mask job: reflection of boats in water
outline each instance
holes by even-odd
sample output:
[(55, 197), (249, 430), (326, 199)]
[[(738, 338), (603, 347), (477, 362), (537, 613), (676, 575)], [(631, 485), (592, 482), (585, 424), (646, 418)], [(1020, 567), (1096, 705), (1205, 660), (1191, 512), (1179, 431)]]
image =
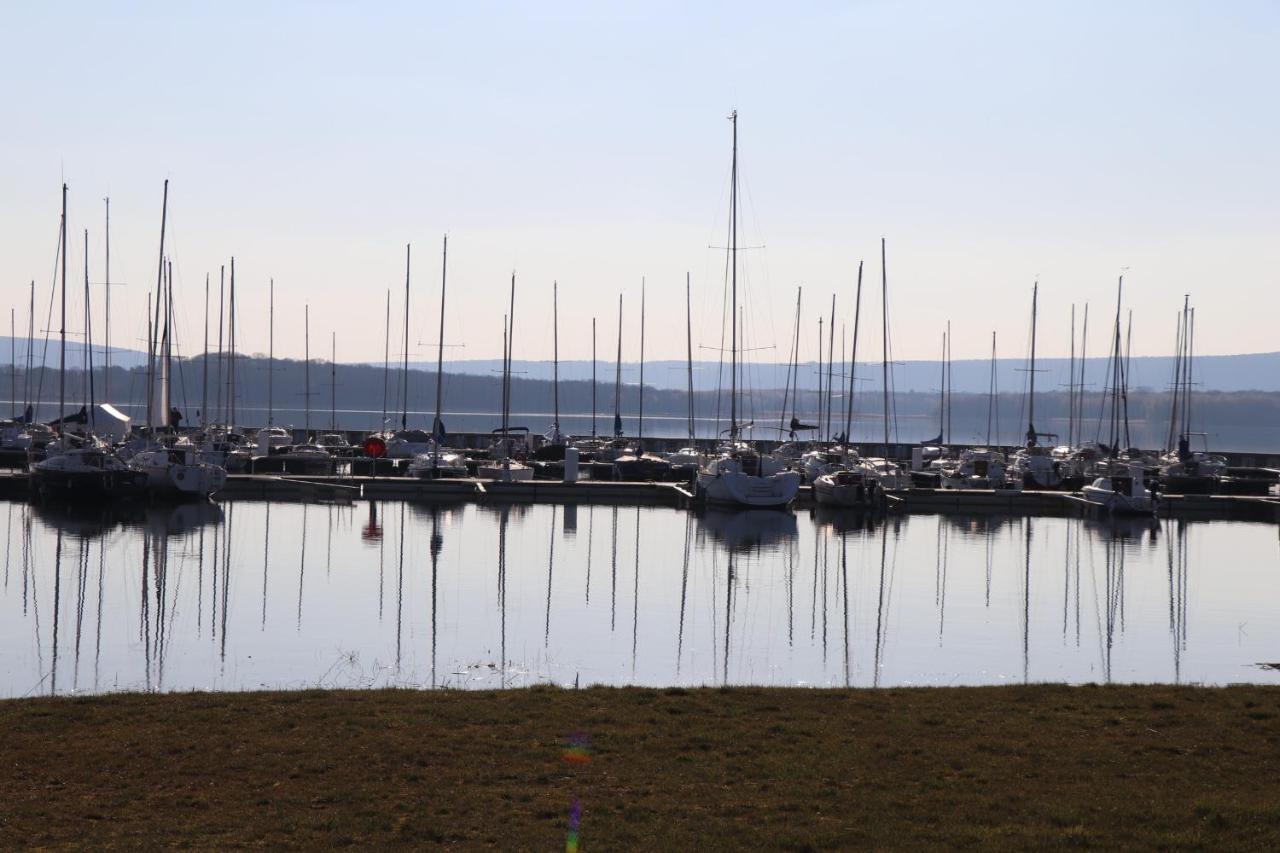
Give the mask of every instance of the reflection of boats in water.
[(813, 508), (812, 517), (815, 524), (822, 527), (830, 527), (835, 533), (843, 533), (861, 531), (873, 531), (876, 527), (876, 521), (883, 518), (883, 514), (867, 509), (816, 504)]
[(73, 536), (91, 538), (106, 535), (118, 527), (140, 528), (156, 534), (179, 535), (194, 531), (204, 526), (223, 524), (224, 514), (222, 506), (209, 500), (175, 504), (149, 505), (129, 502), (106, 506), (76, 505), (59, 506), (36, 504), (32, 507), (34, 516), (47, 527)]
[(1153, 543), (1161, 528), (1159, 520), (1153, 515), (1134, 515), (1094, 514), (1090, 513), (1082, 519), (1085, 527), (1098, 536), (1111, 539), (1138, 541), (1148, 536)]
[(765, 546), (770, 546), (796, 538), (798, 534), (797, 522), (793, 513), (774, 510), (754, 510), (728, 511), (708, 508), (698, 516), (701, 527), (713, 538), (727, 545), (730, 550), (750, 551)]

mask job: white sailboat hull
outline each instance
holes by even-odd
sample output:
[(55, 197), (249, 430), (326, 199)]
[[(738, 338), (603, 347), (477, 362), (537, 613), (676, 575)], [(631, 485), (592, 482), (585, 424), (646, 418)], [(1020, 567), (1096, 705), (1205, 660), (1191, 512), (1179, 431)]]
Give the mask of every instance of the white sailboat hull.
[(698, 488), (708, 503), (725, 505), (762, 508), (767, 507), (785, 507), (793, 501), (799, 489), (801, 478), (797, 472), (785, 471), (761, 477), (747, 474), (740, 471), (722, 470), (714, 472), (700, 471), (697, 481)]

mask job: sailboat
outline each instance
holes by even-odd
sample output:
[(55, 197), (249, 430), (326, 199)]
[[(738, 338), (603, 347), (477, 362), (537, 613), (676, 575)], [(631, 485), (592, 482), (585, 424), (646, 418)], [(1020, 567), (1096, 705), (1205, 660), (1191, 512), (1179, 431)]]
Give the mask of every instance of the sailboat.
[(671, 466), (671, 473), (681, 479), (687, 479), (696, 475), (697, 470), (706, 462), (705, 456), (696, 445), (695, 424), (692, 349), (691, 292), (689, 274), (686, 272), (687, 382), (688, 422), (687, 427), (688, 445), (666, 456)]
[(636, 444), (635, 449), (614, 459), (614, 469), (615, 479), (629, 481), (644, 481), (667, 480), (671, 471), (671, 463), (661, 456), (644, 451), (643, 440), (644, 366), (645, 319), (645, 286), (642, 278), (640, 353), (639, 368), (640, 372), (638, 389), (639, 409)]
[(432, 450), (432, 437), (425, 430), (408, 428), (408, 416), (409, 368), (408, 364), (409, 348), (409, 321), (411, 245), (406, 244), (406, 272), (405, 297), (404, 343), (401, 398), (402, 412), (400, 429), (393, 433), (386, 442), (386, 456), (390, 459), (409, 459)]
[(728, 248), (732, 299), (730, 308), (731, 342), (730, 424), (727, 443), (720, 448), (716, 456), (704, 464), (697, 475), (696, 486), (698, 495), (709, 503), (761, 508), (770, 507), (782, 508), (790, 504), (797, 494), (800, 484), (800, 473), (783, 469), (773, 457), (763, 456), (740, 439), (740, 426), (738, 422), (738, 310), (737, 301), (738, 135), (738, 115), (735, 109), (730, 116), (733, 137), (730, 198), (731, 244)]
[(1023, 447), (1016, 452), (1010, 462), (1009, 474), (1020, 480), (1026, 489), (1057, 489), (1061, 482), (1061, 463), (1054, 456), (1052, 447), (1039, 445), (1038, 439), (1043, 437), (1056, 440), (1057, 436), (1038, 432), (1034, 426), (1035, 414), (1036, 341), (1037, 325), (1038, 281), (1033, 287), (1028, 403), (1028, 426)]
[(504, 347), (502, 393), (502, 426), (494, 432), (501, 435), (493, 451), (497, 454), (492, 462), (479, 466), (476, 473), (479, 478), (505, 482), (528, 481), (533, 479), (533, 469), (512, 457), (513, 444), (510, 433), (516, 429), (527, 430), (510, 427), (511, 383), (511, 371), (513, 348), (515, 285), (515, 273), (513, 272), (511, 280), (509, 321), (504, 321)]
[(442, 477), (466, 477), (468, 472), (463, 454), (443, 446), (445, 435), (442, 414), (443, 375), (442, 370), (447, 264), (447, 234), (443, 237), (441, 297), (436, 378), (436, 403), (430, 447), (426, 452), (415, 455), (409, 465), (407, 472), (410, 476), (427, 479)]
[(543, 438), (543, 443), (535, 449), (532, 455), (535, 460), (546, 462), (564, 462), (567, 443), (566, 436), (562, 433), (560, 425), (558, 368), (558, 282), (553, 281), (553, 380), (552, 384), (553, 398), (553, 418), (550, 430)]
[[(58, 439), (46, 447), (47, 457), (32, 467), (31, 484), (34, 492), (39, 498), (80, 502), (107, 502), (140, 495), (145, 481), (144, 476), (132, 469), (111, 450), (88, 435), (72, 446), (67, 426), (74, 421), (87, 423), (88, 418), (86, 406), (81, 408), (81, 416), (61, 416), (56, 420)], [(67, 185), (63, 183), (60, 245), (61, 277), (61, 310), (59, 388), (59, 412), (66, 412), (66, 327), (67, 285), (66, 274), (67, 252)], [(86, 349), (91, 346), (86, 338)]]
[[(150, 389), (154, 396), (150, 408), (152, 419), (152, 437), (162, 437), (160, 442), (133, 454), (129, 466), (145, 475), (147, 491), (154, 497), (204, 499), (223, 487), (227, 478), (226, 469), (202, 460), (198, 447), (189, 441), (179, 440), (176, 434), (176, 419), (170, 409), (171, 389), (172, 345), (171, 323), (174, 315), (172, 301), (172, 272), (166, 280), (161, 275), (157, 291), (157, 317), (163, 316), (163, 322), (155, 327), (159, 338), (155, 345), (158, 371), (158, 383)], [(162, 223), (167, 212), (167, 180), (165, 186), (165, 211), (162, 215)], [(163, 259), (163, 228), (162, 224), (161, 251)]]

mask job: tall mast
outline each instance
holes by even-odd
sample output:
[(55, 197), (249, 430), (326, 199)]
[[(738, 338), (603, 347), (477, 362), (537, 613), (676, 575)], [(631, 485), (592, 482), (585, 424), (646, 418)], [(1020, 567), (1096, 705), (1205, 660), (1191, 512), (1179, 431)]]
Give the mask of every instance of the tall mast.
[(66, 290), (67, 198), (67, 184), (62, 185), (62, 207), (60, 235), (61, 263), (61, 283), (62, 287), (61, 304), (60, 349), (59, 410), (59, 434), (61, 446), (65, 449), (66, 441), (65, 409), (66, 327)]
[(1036, 367), (1035, 369), (1036, 347), (1037, 317), (1038, 281), (1033, 284), (1032, 327), (1031, 332), (1030, 377), (1030, 387), (1028, 409), (1028, 431), (1026, 436), (1027, 446), (1035, 446), (1037, 442), (1037, 436), (1034, 424), (1035, 383)]
[(992, 423), (996, 399), (996, 333), (993, 329), (992, 338), (992, 348), (991, 365), (989, 387), (989, 399), (986, 438), (986, 445), (989, 449), (992, 445)]
[(738, 326), (737, 303), (737, 206), (738, 184), (738, 158), (737, 109), (731, 112), (733, 143), (732, 153), (730, 210), (731, 230), (730, 256), (731, 260), (731, 384), (730, 402), (731, 410), (730, 442), (736, 442), (738, 435), (737, 406), (737, 340)]
[(105, 205), (105, 226), (104, 247), (105, 269), (104, 289), (105, 305), (104, 328), (104, 399), (110, 402), (110, 393), (109, 386), (111, 361), (110, 350), (110, 278), (109, 197), (104, 199)]
[(816, 402), (817, 440), (821, 440), (823, 433), (823, 413), (824, 409), (823, 402), (823, 359), (822, 354), (824, 318), (819, 315), (818, 322), (817, 345), (817, 389)]
[(387, 422), (389, 378), (389, 351), (390, 307), (391, 293), (388, 287), (386, 294), (386, 320), (384, 340), (384, 388), (382, 412), (382, 416), (379, 429), (385, 431)]
[(177, 424), (172, 422), (170, 415), (172, 404), (171, 386), (172, 364), (171, 360), (173, 323), (172, 294), (172, 261), (166, 260), (166, 281), (163, 291), (164, 317), (163, 336), (161, 340), (160, 359), (160, 388), (161, 396), (159, 406), (163, 426), (176, 428)]
[(1194, 337), (1195, 311), (1194, 307), (1189, 307), (1187, 322), (1188, 327), (1187, 338), (1187, 365), (1185, 370), (1186, 384), (1185, 401), (1184, 432), (1189, 435), (1192, 429), (1191, 415), (1192, 411), (1191, 402), (1193, 361), (1194, 351)]
[(269, 284), (269, 342), (268, 365), (268, 428), (274, 425), (273, 414), (273, 386), (274, 364), (274, 282), (272, 277)]
[(690, 274), (686, 272), (686, 306), (687, 328), (687, 372), (688, 394), (688, 435), (691, 446), (695, 440), (694, 394), (693, 381), (692, 348), (691, 313), (691, 293)]
[(84, 316), (85, 324), (85, 375), (87, 380), (88, 396), (88, 406), (90, 421), (96, 427), (96, 419), (93, 411), (96, 405), (94, 390), (92, 350), (91, 319), (91, 306), (89, 276), (89, 234), (86, 228), (84, 234), (84, 304), (85, 312)]
[(642, 276), (641, 311), (640, 345), (639, 392), (637, 439), (637, 451), (643, 453), (643, 432), (644, 368), (645, 320), (645, 280)]
[(409, 328), (410, 267), (411, 244), (406, 244), (405, 312), (404, 325), (404, 343), (402, 387), (403, 391), (402, 402), (402, 417), (401, 430), (407, 430), (408, 392)]
[(836, 296), (833, 292), (831, 316), (828, 331), (828, 352), (825, 412), (826, 434), (827, 440), (830, 440), (833, 431), (832, 424), (832, 418), (834, 346)]
[[(798, 374), (799, 368), (798, 361), (800, 328), (802, 287), (798, 287), (795, 314), (793, 324), (793, 334), (789, 353), (788, 368), (784, 385), (784, 397), (781, 408), (779, 432), (780, 436), (787, 431), (787, 422), (786, 415), (789, 401), (794, 412), (798, 407)], [(793, 383), (795, 387), (795, 392), (793, 397), (792, 390)]]
[(225, 264), (220, 269), (218, 328), (218, 341), (217, 358), (215, 420), (225, 423), (225, 415), (223, 411), (222, 400), (223, 339)]
[[(509, 321), (507, 325), (507, 361), (506, 368), (507, 380), (506, 405), (504, 413), (504, 441), (508, 438), (510, 414), (512, 406), (513, 383), (512, 378), (514, 346), (514, 315), (516, 275), (514, 271), (511, 276), (509, 308)], [(510, 446), (508, 441), (507, 449), (509, 454)]]
[[(432, 430), (437, 451), (444, 437), (442, 418), (442, 395), (443, 379), (442, 366), (445, 310), (446, 302), (447, 262), (447, 233), (443, 236), (442, 253), (442, 267), (440, 313), (438, 336), (436, 382), (435, 412)], [(439, 454), (437, 453), (432, 456), (433, 471), (437, 470)]]
[(1079, 374), (1079, 392), (1077, 396), (1076, 434), (1078, 440), (1082, 440), (1084, 404), (1083, 400), (1085, 385), (1085, 371), (1087, 360), (1087, 332), (1089, 307), (1087, 301), (1084, 306), (1084, 312), (1081, 336), (1081, 350)]
[(559, 407), (558, 384), (558, 283), (553, 280), (553, 433), (559, 434)]
[(597, 366), (596, 333), (596, 318), (592, 317), (592, 386), (591, 390), (592, 408), (591, 434), (593, 438), (597, 435), (596, 413), (597, 413), (597, 380), (596, 370)]
[[(158, 262), (156, 293), (155, 317), (153, 327), (153, 333), (158, 333), (159, 323), (160, 298), (164, 283), (165, 259), (164, 251), (165, 235), (167, 220), (167, 202), (168, 178), (164, 182), (162, 205), (162, 216)], [(155, 407), (155, 374), (154, 358), (150, 358), (148, 372), (147, 418), (148, 426), (153, 427), (157, 426)]]
[(503, 350), (501, 376), (501, 400), (500, 405), (502, 440), (503, 444), (503, 455), (504, 461), (509, 454), (507, 436), (508, 366), (508, 347), (509, 343), (508, 330), (508, 315), (504, 314), (503, 319)]
[(34, 317), (34, 297), (35, 283), (33, 279), (30, 284), (29, 303), (29, 315), (28, 332), (26, 348), (26, 360), (24, 380), (24, 416), (27, 405), (33, 407), (32, 420), (34, 420), (34, 403), (31, 398), (30, 388), (33, 363)]
[(889, 456), (889, 387), (888, 376), (889, 372), (888, 353), (888, 315), (887, 292), (886, 239), (882, 237), (881, 245), (882, 251), (882, 362), (884, 441), (885, 457)]
[(205, 429), (208, 425), (208, 374), (209, 352), (208, 348), (209, 336), (209, 290), (210, 278), (208, 272), (206, 276), (204, 306), (204, 337), (202, 363), (203, 373), (202, 384), (201, 427)]
[(946, 404), (946, 362), (947, 334), (944, 330), (942, 335), (940, 365), (940, 383), (939, 392), (940, 396), (939, 413), (940, 423), (939, 434), (942, 439), (941, 443), (945, 446)]
[(863, 264), (860, 259), (858, 270), (855, 300), (855, 313), (852, 346), (849, 364), (848, 401), (844, 432), (846, 449), (850, 442), (852, 417), (855, 394), (855, 380), (859, 330)]
[(230, 417), (228, 427), (232, 426), (237, 422), (236, 401), (236, 316), (235, 311), (236, 305), (235, 282), (235, 261), (234, 256), (230, 258), (228, 332), (229, 343), (228, 348), (228, 405)]
[(18, 406), (16, 375), (17, 368), (16, 353), (16, 309), (11, 308), (11, 332), (10, 336), (11, 344), (11, 417), (16, 419), (17, 415), (17, 404)]
[(1074, 423), (1073, 414), (1075, 406), (1075, 396), (1076, 392), (1075, 381), (1075, 346), (1076, 342), (1075, 333), (1076, 329), (1075, 316), (1075, 303), (1071, 307), (1071, 333), (1068, 392), (1068, 434), (1067, 447), (1074, 447)]
[(331, 333), (331, 358), (330, 362), (331, 382), (331, 431), (337, 431), (336, 414), (336, 331)]
[(618, 320), (617, 354), (615, 365), (615, 399), (613, 432), (615, 438), (620, 438), (623, 433), (620, 411), (621, 367), (622, 339), (622, 293), (619, 294)]
[(311, 394), (309, 344), (309, 304), (304, 304), (304, 432), (309, 438), (310, 426), (311, 406), (310, 402)]
[(950, 320), (948, 320), (946, 332), (947, 336), (946, 367), (946, 442), (949, 446), (952, 433), (951, 427), (952, 413), (951, 399), (953, 389), (952, 378), (952, 366), (951, 351), (952, 341)]

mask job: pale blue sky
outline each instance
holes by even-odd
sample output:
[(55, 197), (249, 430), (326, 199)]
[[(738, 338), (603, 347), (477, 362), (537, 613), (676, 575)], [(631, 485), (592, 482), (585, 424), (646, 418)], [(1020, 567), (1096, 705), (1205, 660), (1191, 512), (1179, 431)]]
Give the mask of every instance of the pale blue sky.
[[(518, 270), (516, 357), (550, 357), (550, 281), (560, 280), (563, 358), (590, 357), (589, 318), (599, 315), (601, 355), (614, 351), (616, 292), (624, 288), (630, 314), (647, 275), (650, 357), (682, 357), (684, 271), (693, 273), (696, 340), (717, 343), (723, 260), (727, 188), (730, 108), (740, 109), (746, 243), (767, 247), (747, 254), (749, 338), (785, 359), (796, 285), (804, 282), (809, 335), (836, 290), (847, 322), (858, 259), (866, 258), (868, 286), (879, 283), (878, 238), (887, 236), (896, 351), (903, 358), (934, 358), (942, 326), (952, 320), (955, 357), (984, 357), (996, 328), (1004, 356), (1023, 353), (1031, 281), (1040, 276), (1043, 353), (1066, 355), (1069, 304), (1091, 301), (1094, 353), (1104, 348), (1118, 270), (1127, 266), (1137, 354), (1167, 353), (1183, 292), (1199, 306), (1197, 348), (1211, 353), (1280, 350), (1280, 110), (1280, 5), (1273, 2), (705, 4), (308, 4), (8, 4), (0, 44), (0, 304), (23, 313), (30, 278), (47, 301), (63, 175), (71, 185), (72, 271), (79, 282), (81, 228), (91, 229), (92, 279), (101, 280), (102, 196), (112, 196), (113, 278), (129, 282), (114, 295), (115, 344), (143, 334), (145, 291), (154, 284), (161, 181), (171, 178), (171, 249), (178, 275), (186, 352), (199, 343), (204, 275), (236, 255), (244, 349), (266, 351), (267, 278), (276, 278), (277, 354), (302, 355), (302, 304), (311, 302), (313, 353), (324, 352), (336, 327), (339, 360), (382, 358), (385, 289), (393, 288), (393, 328), (399, 325), (405, 242), (414, 243), (413, 355), (428, 358), (437, 320), (440, 234), (451, 233), (449, 331), (452, 358), (498, 355), (508, 276)], [(863, 356), (879, 350), (878, 298), (868, 297)], [(628, 319), (624, 358), (638, 355), (638, 317)]]

